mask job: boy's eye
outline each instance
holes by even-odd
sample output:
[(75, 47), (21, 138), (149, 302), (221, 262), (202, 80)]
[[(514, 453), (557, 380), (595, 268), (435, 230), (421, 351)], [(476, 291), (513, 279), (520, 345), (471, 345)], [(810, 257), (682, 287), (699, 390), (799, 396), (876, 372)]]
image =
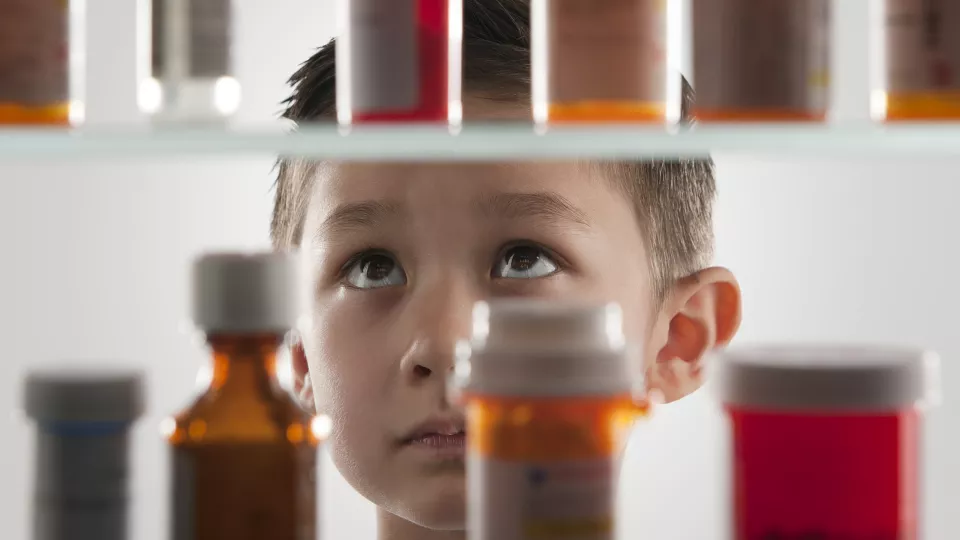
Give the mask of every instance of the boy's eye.
[(372, 253), (361, 256), (349, 264), (346, 270), (344, 280), (349, 286), (359, 289), (371, 289), (404, 285), (406, 281), (405, 273), (395, 259), (391, 255), (380, 253)]
[(493, 278), (514, 279), (533, 279), (545, 277), (558, 272), (559, 266), (547, 253), (544, 249), (534, 246), (517, 246), (508, 249), (502, 255), (493, 272)]

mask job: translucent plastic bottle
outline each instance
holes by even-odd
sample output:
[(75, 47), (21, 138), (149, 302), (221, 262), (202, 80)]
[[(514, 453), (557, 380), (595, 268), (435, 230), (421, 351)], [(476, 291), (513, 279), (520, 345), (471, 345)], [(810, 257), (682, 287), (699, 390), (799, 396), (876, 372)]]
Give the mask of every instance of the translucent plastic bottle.
[(699, 121), (753, 122), (776, 121), (824, 121), (827, 115), (830, 89), (830, 0), (692, 0), (694, 59), (694, 85), (697, 95), (694, 113)]
[(937, 357), (920, 350), (889, 348), (806, 347), (734, 348), (720, 354), (718, 369), (719, 393), (729, 418), (731, 448), (733, 540), (777, 538), (866, 538), (912, 540), (922, 539), (918, 504), (923, 406), (935, 395)]
[(535, 120), (539, 123), (665, 122), (666, 118), (667, 72), (667, 0), (533, 0), (531, 7), (532, 23), (532, 68)]
[(233, 0), (152, 0), (151, 20), (150, 75), (141, 85), (138, 98), (141, 109), (157, 122), (168, 123), (205, 124), (222, 122), (238, 110), (241, 98), (239, 82), (234, 78), (233, 54), (232, 50)]
[(299, 314), (294, 262), (280, 254), (244, 255), (217, 254), (201, 257), (194, 266), (194, 321), (205, 333), (213, 355), (213, 376), (210, 384), (189, 408), (164, 425), (172, 451), (172, 536), (174, 540), (269, 539), (314, 540), (316, 528), (316, 462), (319, 439), (314, 418), (302, 410), (277, 381), (276, 353)]
[(615, 503), (619, 454), (633, 420), (647, 410), (642, 396), (642, 377), (636, 377), (623, 339), (620, 310), (615, 306), (576, 306), (525, 300), (508, 300), (475, 306), (473, 340), (461, 347), (452, 382), (452, 397), (465, 405), (467, 418), (468, 539), (473, 540), (523, 540), (539, 538), (582, 540), (614, 539), (616, 534)]
[(0, 0), (0, 124), (31, 124), (64, 125), (69, 124), (69, 0)]
[(460, 50), (462, 38), (462, 0), (341, 0), (338, 6), (344, 19), (337, 45), (338, 120), (343, 125), (386, 122), (445, 123), (458, 124), (460, 120)]
[(145, 400), (142, 377), (136, 373), (52, 371), (30, 373), (25, 385), (25, 411), (37, 424), (35, 475), (33, 499), (33, 540), (125, 540), (128, 536), (128, 507), (130, 475), (130, 430), (135, 420), (143, 413)]
[(916, 120), (960, 120), (960, 4), (954, 0), (885, 0), (884, 31), (886, 50), (886, 117), (887, 121)]

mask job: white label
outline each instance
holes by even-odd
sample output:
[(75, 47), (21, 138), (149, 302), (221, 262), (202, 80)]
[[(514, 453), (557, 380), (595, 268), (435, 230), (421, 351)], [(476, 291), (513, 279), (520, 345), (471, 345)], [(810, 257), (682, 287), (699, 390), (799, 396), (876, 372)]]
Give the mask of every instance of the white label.
[(960, 8), (960, 3), (955, 0), (887, 0), (886, 24), (887, 80), (888, 90), (892, 92), (942, 90), (960, 90)]
[(0, 0), (0, 102), (9, 102), (29, 105), (45, 105), (65, 102), (68, 98), (68, 4), (66, 0)]
[(468, 527), (470, 540), (612, 540), (615, 536), (615, 477), (616, 467), (613, 458), (584, 461), (563, 461), (547, 463), (532, 463), (499, 461), (471, 454), (468, 458)]
[(350, 37), (350, 57), (351, 97), (353, 112), (361, 114), (408, 111), (415, 108), (420, 101), (418, 44), (416, 14), (417, 0), (353, 0), (349, 3)]

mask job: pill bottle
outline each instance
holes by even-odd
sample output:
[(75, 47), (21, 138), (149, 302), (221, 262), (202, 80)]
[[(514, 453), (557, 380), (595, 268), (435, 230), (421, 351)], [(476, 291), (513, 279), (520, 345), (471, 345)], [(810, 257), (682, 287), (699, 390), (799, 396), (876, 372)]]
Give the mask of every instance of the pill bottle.
[(336, 45), (338, 122), (345, 126), (353, 124), (390, 122), (459, 124), (461, 112), (460, 94), (462, 26), (462, 0), (341, 0), (338, 6), (342, 19)]
[(70, 2), (66, 0), (0, 0), (0, 124), (37, 125), (67, 125), (69, 121), (69, 38)]
[(140, 108), (156, 123), (207, 124), (222, 123), (237, 112), (241, 103), (241, 87), (235, 76), (233, 52), (234, 0), (151, 0), (150, 21), (150, 76), (141, 83), (138, 98)]
[(692, 0), (694, 83), (697, 96), (694, 113), (699, 122), (820, 122), (826, 119), (830, 89), (830, 0)]
[(616, 538), (615, 499), (619, 455), (632, 422), (648, 408), (642, 396), (642, 377), (636, 374), (622, 331), (622, 315), (617, 305), (587, 306), (528, 300), (503, 300), (475, 305), (472, 340), (460, 345), (451, 384), (452, 399), (464, 405), (467, 419), (467, 523), (469, 540), (516, 540), (552, 538), (595, 540)]
[(960, 4), (954, 0), (884, 0), (883, 30), (886, 62), (886, 120), (892, 121), (960, 120)]
[(165, 421), (163, 427), (172, 456), (172, 540), (230, 540), (238, 538), (316, 540), (317, 452), (323, 432), (318, 429), (320, 417), (305, 412), (280, 383), (277, 376), (277, 353), (301, 313), (296, 265), (292, 257), (281, 253), (213, 253), (200, 256), (193, 265), (193, 321), (203, 332), (211, 353), (212, 373), (209, 384), (185, 411)]
[(32, 371), (26, 378), (24, 395), (25, 411), (37, 424), (34, 478), (32, 539), (37, 540), (67, 540), (76, 539), (125, 540), (128, 536), (128, 508), (130, 472), (129, 446), (131, 426), (143, 414), (145, 398), (141, 374), (98, 370), (80, 371), (71, 370)]
[(910, 540), (921, 538), (918, 503), (923, 409), (935, 395), (937, 356), (922, 350), (890, 347), (840, 347), (808, 345), (734, 348), (718, 354), (715, 383), (729, 422), (733, 540), (777, 538), (883, 538)]
[(662, 123), (666, 120), (667, 98), (667, 0), (533, 0), (531, 6), (532, 83), (535, 120), (539, 123), (622, 123), (647, 122)]

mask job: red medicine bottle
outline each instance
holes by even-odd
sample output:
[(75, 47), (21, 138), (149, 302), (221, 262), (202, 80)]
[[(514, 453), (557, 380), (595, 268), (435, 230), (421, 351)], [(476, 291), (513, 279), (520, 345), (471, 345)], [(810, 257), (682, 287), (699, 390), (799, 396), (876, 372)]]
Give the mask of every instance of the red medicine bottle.
[(936, 357), (921, 350), (890, 348), (835, 348), (810, 346), (729, 350), (719, 355), (719, 391), (729, 418), (732, 464), (733, 540), (854, 539), (914, 540), (921, 538), (918, 503), (922, 406), (932, 386)]

